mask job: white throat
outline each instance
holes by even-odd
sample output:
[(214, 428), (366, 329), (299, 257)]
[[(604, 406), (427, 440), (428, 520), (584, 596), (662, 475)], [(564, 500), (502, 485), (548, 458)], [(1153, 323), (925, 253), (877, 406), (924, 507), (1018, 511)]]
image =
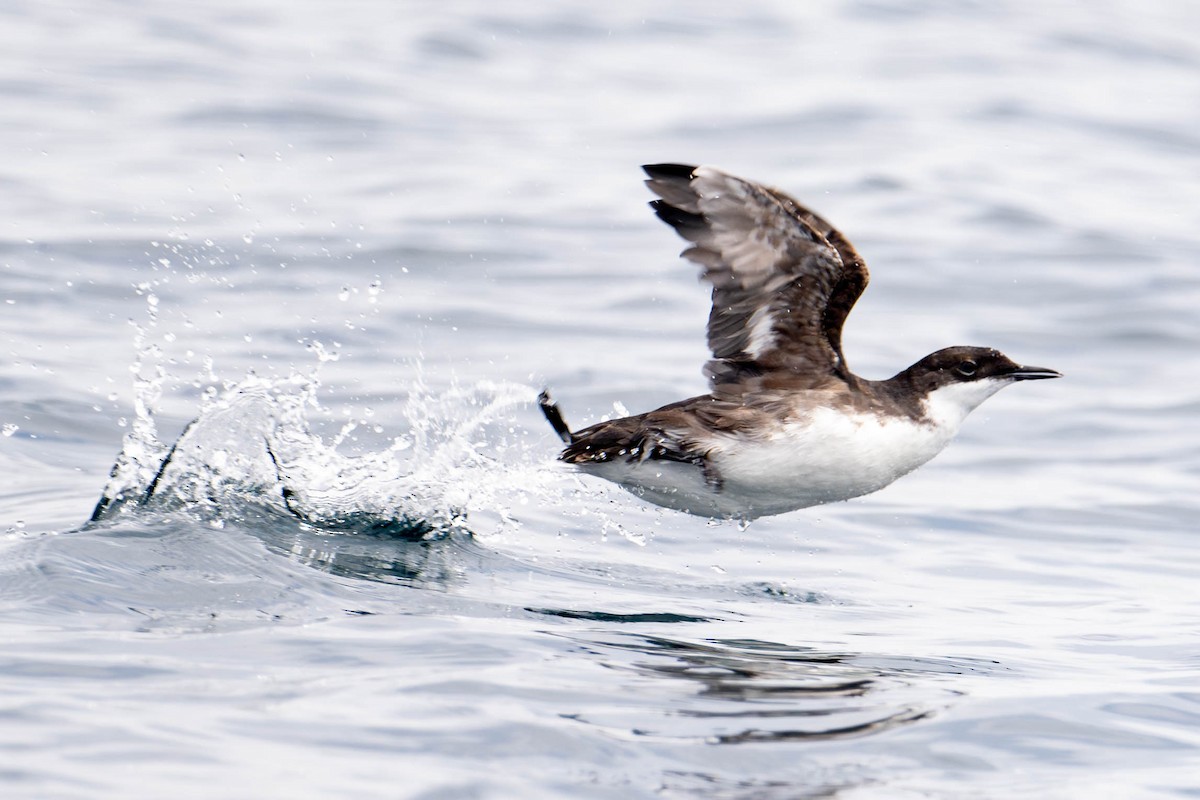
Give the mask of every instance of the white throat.
[(927, 415), (932, 423), (939, 428), (944, 428), (952, 434), (957, 431), (967, 416), (985, 400), (1009, 384), (1010, 380), (1003, 378), (989, 378), (970, 382), (950, 384), (939, 388), (930, 393), (924, 401)]

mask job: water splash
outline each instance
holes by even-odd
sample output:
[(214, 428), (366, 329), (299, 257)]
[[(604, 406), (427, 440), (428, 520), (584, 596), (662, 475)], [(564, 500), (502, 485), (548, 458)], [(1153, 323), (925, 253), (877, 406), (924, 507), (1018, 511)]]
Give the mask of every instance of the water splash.
[(134, 384), (134, 419), (129, 431), (124, 438), (121, 451), (110, 470), (110, 477), (102, 498), (93, 514), (93, 520), (98, 519), (104, 507), (124, 504), (132, 487), (149, 487), (168, 452), (167, 446), (159, 440), (153, 415), (161, 398), (166, 372), (162, 364), (162, 349), (149, 342), (150, 332), (158, 325), (158, 299), (150, 282), (136, 287), (138, 293), (146, 297), (146, 322), (142, 324), (133, 319), (128, 320), (134, 331), (135, 358), (130, 367)]
[[(247, 377), (236, 382), (219, 377), (213, 356), (205, 355), (191, 386), (201, 391), (199, 414), (174, 441), (159, 430), (155, 420), (163, 398), (182, 383), (166, 366), (191, 363), (191, 352), (182, 360), (167, 357), (160, 343), (173, 341), (160, 322), (173, 312), (160, 306), (159, 293), (174, 279), (228, 281), (206, 269), (221, 262), (223, 250), (207, 240), (201, 250), (177, 242), (151, 243), (164, 254), (152, 264), (154, 278), (133, 287), (146, 303), (143, 317), (129, 320), (134, 332), (133, 415), (107, 483), (90, 521), (96, 523), (139, 512), (187, 512), (218, 525), (230, 520), (296, 523), (316, 531), (362, 533), (410, 538), (436, 537), (465, 528), (469, 517), (472, 532), (519, 529), (514, 513), (549, 507), (563, 492), (561, 471), (547, 469), (546, 454), (512, 416), (534, 399), (536, 391), (520, 384), (483, 382), (431, 392), (425, 385), (419, 361), (412, 365), (412, 383), (398, 420), (405, 433), (390, 440), (381, 439), (382, 427), (373, 421), (350, 422), (323, 438), (331, 413), (321, 408), (319, 375), (324, 365), (340, 359), (338, 342), (302, 341), (315, 363), (305, 372), (282, 378)], [(384, 289), (378, 277), (364, 289), (369, 303), (374, 304)], [(601, 515), (601, 525), (636, 541), (636, 536)], [(379, 442), (373, 452), (363, 452), (361, 440)]]
[(378, 451), (347, 456), (339, 450), (358, 423), (348, 423), (328, 441), (312, 429), (309, 417), (320, 410), (316, 376), (294, 375), (281, 380), (250, 376), (209, 401), (169, 450), (159, 442), (149, 404), (138, 403), (146, 412), (130, 432), (92, 519), (98, 521), (137, 509), (167, 511), (187, 509), (212, 520), (269, 510), (293, 516), (307, 526), (329, 531), (430, 538), (465, 529), (469, 514), (487, 509), (504, 523), (515, 524), (504, 506), (516, 486), (527, 491), (530, 478), (539, 474), (521, 442), (510, 437), (512, 412), (534, 400), (534, 391), (526, 386), (485, 382), (433, 394), (420, 386), (411, 394), (403, 411), (409, 430)]

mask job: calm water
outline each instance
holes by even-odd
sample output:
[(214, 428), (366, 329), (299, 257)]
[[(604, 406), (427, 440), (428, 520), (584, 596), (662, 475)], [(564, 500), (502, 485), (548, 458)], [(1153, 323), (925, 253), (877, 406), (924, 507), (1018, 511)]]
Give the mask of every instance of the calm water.
[[(1200, 7), (1182, 2), (1059, 4), (896, 2), (579, 4), (210, 2), (13, 3), (0, 10), (0, 475), (0, 783), (4, 797), (719, 798), (1200, 797), (1200, 381)], [(860, 373), (882, 378), (941, 345), (986, 344), (1069, 377), (1010, 388), (975, 413), (953, 447), (925, 468), (870, 498), (757, 521), (746, 530), (658, 510), (553, 464), (557, 443), (529, 401), (549, 384), (575, 424), (700, 393), (706, 293), (676, 255), (681, 243), (647, 211), (638, 164), (664, 160), (709, 162), (786, 187), (854, 238), (875, 276), (847, 331), (847, 355)], [(84, 526), (104, 488), (145, 489), (164, 451), (197, 415), (149, 501)], [(396, 534), (414, 523), (439, 526), (440, 538), (410, 543)]]

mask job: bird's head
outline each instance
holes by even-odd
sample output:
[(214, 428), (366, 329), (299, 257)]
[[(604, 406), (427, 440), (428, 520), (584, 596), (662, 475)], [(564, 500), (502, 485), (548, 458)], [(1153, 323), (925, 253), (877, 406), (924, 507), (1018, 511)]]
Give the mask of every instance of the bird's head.
[(891, 380), (923, 396), (927, 415), (934, 420), (957, 424), (986, 399), (1009, 384), (1019, 381), (1058, 378), (1062, 375), (1055, 370), (1018, 364), (995, 349), (969, 346), (956, 346), (937, 351), (925, 357)]

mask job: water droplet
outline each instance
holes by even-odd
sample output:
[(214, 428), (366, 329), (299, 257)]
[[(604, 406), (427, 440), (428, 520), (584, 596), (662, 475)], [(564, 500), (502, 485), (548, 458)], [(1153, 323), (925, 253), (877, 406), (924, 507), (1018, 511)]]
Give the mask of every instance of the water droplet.
[(335, 351), (327, 351), (324, 345), (319, 341), (314, 341), (308, 345), (307, 349), (316, 355), (319, 362), (323, 363), (333, 361), (337, 361), (340, 355)]

